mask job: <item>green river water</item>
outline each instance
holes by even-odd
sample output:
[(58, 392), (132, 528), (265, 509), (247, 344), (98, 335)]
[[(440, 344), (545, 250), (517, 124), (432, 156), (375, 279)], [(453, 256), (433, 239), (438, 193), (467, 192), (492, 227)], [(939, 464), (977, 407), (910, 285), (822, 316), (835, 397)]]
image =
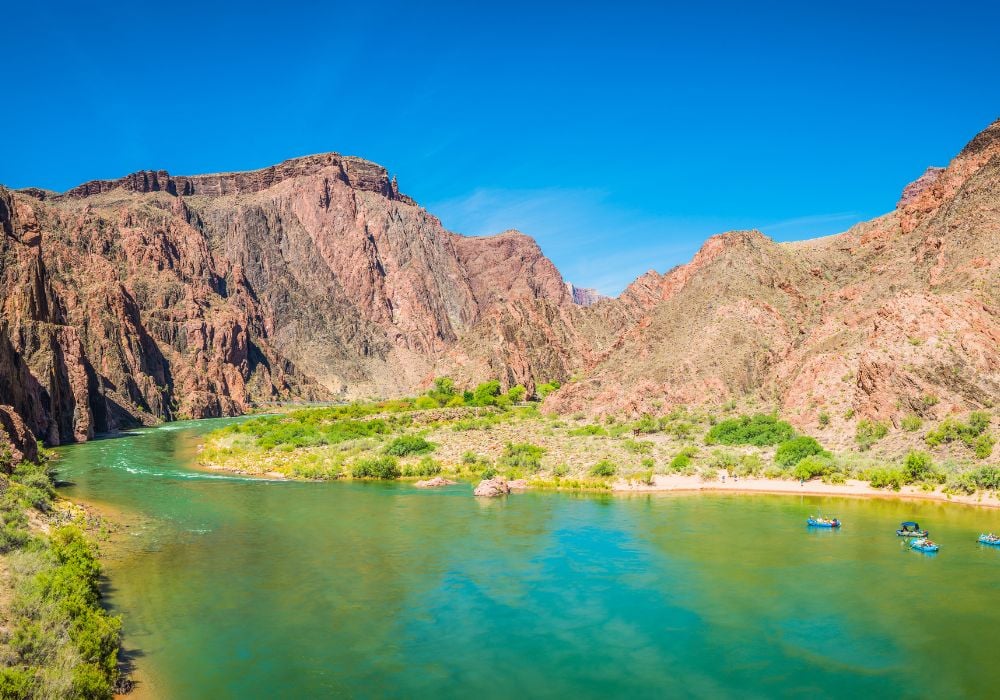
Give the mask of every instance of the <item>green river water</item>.
[[(226, 421), (175, 424), (60, 449), (57, 467), (62, 495), (115, 510), (130, 525), (107, 552), (108, 603), (125, 618), (126, 646), (139, 672), (139, 696), (168, 698), (455, 697), (995, 697), (1000, 679), (997, 644), (1000, 639), (1000, 551), (974, 542), (981, 529), (1000, 530), (1000, 512), (931, 502), (735, 495), (580, 495), (531, 492), (497, 500), (474, 499), (469, 484), (424, 492), (404, 483), (288, 483), (246, 479), (197, 471), (189, 466), (201, 435)], [(893, 531), (903, 519), (918, 519), (943, 546), (937, 556), (908, 551)], [(821, 511), (844, 520), (842, 531), (810, 531), (805, 516)]]

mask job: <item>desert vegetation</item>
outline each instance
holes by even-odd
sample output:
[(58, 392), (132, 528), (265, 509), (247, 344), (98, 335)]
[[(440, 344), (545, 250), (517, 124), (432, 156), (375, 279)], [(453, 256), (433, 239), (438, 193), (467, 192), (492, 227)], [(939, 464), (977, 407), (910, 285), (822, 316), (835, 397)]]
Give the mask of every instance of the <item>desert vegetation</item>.
[(533, 487), (607, 489), (618, 483), (655, 485), (657, 476), (681, 475), (711, 482), (724, 476), (739, 479), (765, 478), (840, 483), (857, 479), (878, 488), (899, 489), (907, 485), (959, 494), (993, 490), (998, 467), (983, 463), (992, 455), (991, 416), (981, 411), (925, 425), (922, 419), (903, 421), (900, 426), (865, 419), (857, 420), (854, 447), (830, 448), (773, 412), (738, 413), (733, 405), (712, 410), (677, 407), (660, 415), (624, 416), (575, 414), (571, 416), (544, 415), (540, 409), (539, 394), (530, 397), (519, 386), (502, 393), (498, 382), (487, 382), (463, 391), (442, 377), (423, 395), (407, 399), (295, 410), (236, 423), (210, 435), (200, 458), (204, 465), (249, 473), (268, 473), (303, 479), (408, 479), (440, 474), (468, 480), (497, 476), (525, 480)]
[(79, 523), (56, 507), (50, 476), (44, 464), (24, 463), (17, 465), (0, 463), (0, 698), (111, 698), (119, 680), (118, 657), (120, 642), (120, 620), (102, 609), (99, 586), (101, 572), (95, 549)]

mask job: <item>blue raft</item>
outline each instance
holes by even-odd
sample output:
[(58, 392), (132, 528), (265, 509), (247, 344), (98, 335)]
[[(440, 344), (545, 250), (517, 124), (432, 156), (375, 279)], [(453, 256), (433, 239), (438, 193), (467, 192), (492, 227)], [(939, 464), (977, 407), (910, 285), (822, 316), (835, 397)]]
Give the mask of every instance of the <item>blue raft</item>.
[(807, 520), (807, 524), (811, 527), (840, 528), (841, 524), (838, 518), (830, 519), (810, 516)]
[(926, 538), (919, 538), (911, 541), (910, 545), (913, 550), (930, 553), (939, 551), (939, 545)]
[(978, 543), (995, 546), (1000, 546), (1000, 536), (995, 535), (991, 533), (989, 534), (981, 534), (978, 539)]

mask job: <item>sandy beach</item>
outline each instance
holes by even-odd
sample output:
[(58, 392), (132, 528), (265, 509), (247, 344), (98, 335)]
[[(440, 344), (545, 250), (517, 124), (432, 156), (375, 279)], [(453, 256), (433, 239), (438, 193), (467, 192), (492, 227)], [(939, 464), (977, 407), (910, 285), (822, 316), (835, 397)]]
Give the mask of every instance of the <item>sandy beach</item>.
[(699, 476), (671, 475), (655, 475), (651, 484), (634, 481), (619, 480), (612, 484), (612, 492), (698, 492), (761, 493), (791, 495), (844, 496), (849, 497), (929, 500), (995, 508), (1000, 508), (1000, 500), (995, 493), (982, 492), (970, 495), (948, 494), (938, 489), (927, 491), (915, 486), (905, 486), (898, 491), (874, 488), (864, 481), (850, 479), (841, 484), (828, 484), (816, 479), (801, 484), (797, 481), (761, 478), (727, 478), (723, 482), (720, 471), (719, 481), (704, 481)]

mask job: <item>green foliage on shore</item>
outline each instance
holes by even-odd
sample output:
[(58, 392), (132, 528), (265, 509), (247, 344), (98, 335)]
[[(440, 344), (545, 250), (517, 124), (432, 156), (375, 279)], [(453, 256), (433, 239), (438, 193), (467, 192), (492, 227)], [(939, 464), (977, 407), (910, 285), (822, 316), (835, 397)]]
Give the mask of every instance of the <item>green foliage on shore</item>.
[(424, 438), (420, 436), (410, 435), (403, 435), (395, 438), (386, 445), (385, 450), (385, 454), (401, 457), (416, 454), (427, 454), (435, 449), (435, 445), (429, 442)]
[(929, 431), (925, 437), (926, 443), (933, 448), (942, 444), (959, 441), (971, 446), (975, 438), (982, 434), (988, 425), (988, 416), (982, 412), (975, 412), (970, 415), (970, 421), (966, 423), (954, 418), (946, 418), (935, 428)]
[(762, 414), (751, 416), (742, 416), (738, 418), (724, 420), (711, 427), (706, 436), (705, 440), (706, 444), (745, 445), (762, 446), (775, 445), (790, 439), (794, 436), (794, 432), (790, 424), (780, 420), (774, 415)]
[(983, 466), (976, 470), (955, 475), (947, 482), (946, 487), (949, 491), (972, 494), (979, 490), (989, 490), (996, 491), (1000, 490), (1000, 466)]
[(377, 457), (361, 459), (354, 464), (351, 469), (351, 474), (354, 479), (361, 479), (393, 480), (399, 478), (402, 474), (396, 458), (391, 456), (381, 456)]
[(46, 513), (51, 511), (53, 494), (49, 475), (44, 465), (20, 464), (9, 479), (0, 476), (0, 520), (3, 524), (0, 540), (0, 552), (7, 558), (14, 580), (14, 592), (8, 633), (0, 641), (0, 697), (5, 699), (36, 698), (111, 698), (118, 678), (117, 657), (120, 645), (121, 620), (102, 609), (99, 589), (100, 569), (94, 548), (80, 529), (74, 525), (55, 526), (47, 537), (31, 532), (25, 511), (33, 509)]
[(807, 436), (797, 436), (781, 443), (778, 447), (775, 456), (775, 463), (783, 467), (794, 467), (807, 457), (826, 454), (825, 450), (814, 438)]
[(596, 477), (613, 477), (617, 472), (617, 466), (608, 459), (602, 459), (593, 466), (590, 470), (590, 475)]
[(402, 475), (408, 477), (423, 477), (434, 476), (440, 474), (442, 470), (442, 465), (428, 455), (423, 457), (417, 464), (404, 467), (402, 471)]
[(889, 488), (893, 490), (899, 490), (906, 482), (906, 478), (904, 474), (901, 470), (883, 466), (874, 468), (868, 471), (866, 477), (873, 488)]

